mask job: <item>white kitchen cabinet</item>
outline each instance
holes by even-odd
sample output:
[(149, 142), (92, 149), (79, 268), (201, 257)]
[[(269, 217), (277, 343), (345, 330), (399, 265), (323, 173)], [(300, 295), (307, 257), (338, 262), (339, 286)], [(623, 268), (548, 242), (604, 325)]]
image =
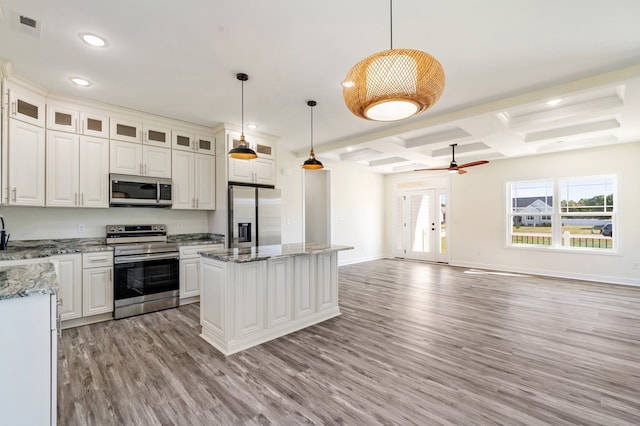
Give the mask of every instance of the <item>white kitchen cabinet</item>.
[(108, 167), (109, 143), (107, 139), (79, 136), (75, 134), (52, 131), (47, 131), (46, 171), (47, 183), (46, 205), (58, 207), (85, 207), (108, 208)]
[(268, 259), (268, 270), (266, 294), (266, 322), (266, 327), (271, 328), (293, 320), (293, 280), (294, 262), (292, 257), (285, 258)]
[[(275, 149), (272, 143), (256, 138), (249, 141), (249, 146), (257, 153), (258, 158), (251, 160), (241, 160), (228, 158), (228, 182), (252, 183), (268, 185), (275, 185), (276, 179)], [(239, 141), (233, 133), (228, 133), (228, 149), (238, 146)]]
[(294, 268), (295, 272), (294, 305), (294, 315), (295, 319), (300, 319), (314, 314), (316, 307), (316, 291), (315, 271), (314, 264), (315, 256), (296, 256), (294, 259), (295, 264)]
[(137, 143), (142, 143), (143, 125), (141, 121), (136, 121), (125, 118), (115, 117), (110, 117), (110, 139), (114, 140)]
[(113, 311), (114, 307), (113, 268), (113, 252), (98, 252), (96, 253), (83, 253), (83, 260), (82, 294), (83, 300), (83, 316), (87, 316), (111, 312)]
[(109, 138), (109, 117), (106, 113), (97, 111), (80, 111), (80, 133), (87, 136), (91, 136), (103, 138)]
[(34, 206), (44, 206), (45, 196), (45, 129), (21, 120), (9, 119), (8, 148), (8, 182), (6, 186), (8, 190), (8, 205)]
[(179, 275), (180, 283), (180, 298), (183, 299), (199, 296), (200, 294), (201, 279), (200, 264), (201, 257), (198, 253), (203, 251), (223, 248), (223, 244), (210, 244), (206, 245), (190, 246), (180, 247)]
[(186, 151), (173, 150), (172, 153), (173, 209), (210, 210), (215, 210), (215, 157)]
[(105, 139), (93, 137), (81, 136), (79, 144), (80, 159), (79, 166), (79, 181), (80, 203), (82, 207), (93, 208), (108, 208), (109, 204), (109, 141)]
[(38, 94), (28, 89), (10, 82), (7, 83), (8, 93), (8, 102), (9, 100), (8, 110), (9, 118), (14, 119), (40, 127), (45, 127), (45, 97)]
[(214, 137), (195, 132), (189, 130), (173, 129), (172, 134), (172, 148), (175, 149), (185, 151), (194, 151), (203, 154), (215, 155), (215, 141)]
[(47, 120), (46, 125), (47, 129), (103, 138), (109, 138), (109, 118), (107, 114), (103, 112), (86, 109), (82, 106), (54, 101), (48, 101), (46, 106), (47, 114)]
[(337, 255), (334, 253), (321, 253), (316, 256), (316, 275), (317, 285), (316, 304), (317, 302), (316, 312), (321, 312), (334, 309), (338, 304), (338, 284), (337, 280), (338, 274)]
[(233, 289), (234, 295), (232, 298), (234, 305), (234, 311), (235, 315), (234, 320), (235, 325), (234, 336), (239, 339), (258, 333), (264, 329), (264, 311), (265, 305), (264, 300), (266, 268), (266, 262), (250, 262), (242, 264), (235, 264), (235, 285)]
[(148, 146), (135, 143), (112, 140), (110, 142), (110, 172), (113, 173), (142, 176), (165, 177), (171, 177), (171, 150), (154, 146)]
[(0, 367), (0, 409), (2, 416), (2, 424), (11, 425), (57, 425), (57, 347), (56, 296), (44, 294), (0, 300), (0, 342), (2, 342), (2, 361)]
[(79, 113), (77, 109), (66, 105), (52, 102), (48, 102), (46, 107), (47, 113), (46, 127), (50, 130), (55, 130), (64, 132), (79, 133)]
[(143, 176), (171, 178), (171, 150), (154, 146), (142, 146), (143, 170)]
[(83, 317), (82, 292), (82, 254), (71, 254), (69, 255), (61, 255), (49, 257), (53, 264), (57, 264), (56, 268), (59, 284), (58, 302), (59, 304), (59, 314), (62, 321)]
[(143, 124), (143, 143), (150, 145), (167, 148), (171, 148), (171, 129), (159, 123), (145, 122)]

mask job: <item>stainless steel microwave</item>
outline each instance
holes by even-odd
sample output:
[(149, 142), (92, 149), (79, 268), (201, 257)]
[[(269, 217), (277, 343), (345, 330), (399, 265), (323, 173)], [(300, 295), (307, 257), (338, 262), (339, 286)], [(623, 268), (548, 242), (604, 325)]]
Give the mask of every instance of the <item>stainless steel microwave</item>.
[(171, 207), (172, 203), (172, 183), (171, 179), (115, 174), (110, 174), (110, 206), (117, 207)]

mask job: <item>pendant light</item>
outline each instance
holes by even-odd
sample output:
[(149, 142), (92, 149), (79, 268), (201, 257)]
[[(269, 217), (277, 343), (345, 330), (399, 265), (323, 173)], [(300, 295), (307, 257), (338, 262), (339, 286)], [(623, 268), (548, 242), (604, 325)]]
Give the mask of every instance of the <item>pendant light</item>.
[(321, 169), (324, 168), (323, 164), (318, 160), (315, 157), (313, 146), (313, 107), (317, 105), (316, 101), (311, 100), (306, 103), (310, 107), (311, 113), (311, 147), (309, 157), (303, 164), (301, 167), (304, 169), (311, 170)]
[(436, 103), (441, 95), (445, 84), (444, 70), (438, 60), (426, 52), (410, 49), (393, 49), (393, 4), (390, 0), (390, 17), (391, 49), (379, 52), (364, 59), (352, 67), (343, 81), (343, 96), (347, 107), (352, 113), (361, 118), (377, 121), (395, 121), (410, 117), (424, 111)]
[(238, 145), (230, 150), (228, 154), (229, 157), (235, 159), (249, 160), (257, 158), (256, 152), (251, 149), (245, 139), (244, 130), (244, 82), (248, 80), (248, 75), (244, 73), (237, 73), (236, 78), (242, 82), (242, 101), (241, 105), (242, 113), (242, 120), (241, 137)]

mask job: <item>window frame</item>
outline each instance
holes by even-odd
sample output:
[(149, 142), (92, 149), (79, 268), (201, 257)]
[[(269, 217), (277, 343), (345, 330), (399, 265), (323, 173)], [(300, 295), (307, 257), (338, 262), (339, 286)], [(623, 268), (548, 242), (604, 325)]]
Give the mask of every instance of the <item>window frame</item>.
[[(506, 190), (505, 205), (505, 236), (504, 241), (507, 248), (531, 250), (560, 251), (600, 254), (617, 254), (620, 246), (620, 239), (618, 230), (620, 225), (619, 208), (618, 178), (616, 174), (600, 174), (589, 176), (579, 176), (507, 181), (505, 186)], [(604, 211), (594, 212), (564, 211), (562, 207), (562, 197), (561, 192), (562, 182), (587, 180), (590, 179), (610, 179), (612, 187), (613, 202), (610, 210), (608, 211), (605, 199)], [(563, 245), (563, 218), (568, 216), (573, 217), (607, 217), (606, 221), (612, 224), (611, 247), (586, 247)], [(513, 189), (515, 184), (534, 184), (536, 183), (543, 185), (551, 184), (552, 192), (552, 202), (551, 211), (532, 212), (528, 210), (518, 213), (514, 211), (513, 200)], [(514, 217), (522, 217), (521, 222), (531, 217), (537, 218), (541, 222), (551, 222), (550, 244), (541, 244), (513, 243), (513, 237)]]

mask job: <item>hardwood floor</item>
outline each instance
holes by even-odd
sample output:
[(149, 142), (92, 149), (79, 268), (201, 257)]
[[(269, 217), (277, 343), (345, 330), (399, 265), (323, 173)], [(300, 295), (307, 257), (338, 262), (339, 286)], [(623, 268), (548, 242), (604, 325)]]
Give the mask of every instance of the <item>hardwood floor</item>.
[(342, 316), (225, 358), (199, 337), (199, 308), (197, 304), (127, 319), (96, 324), (63, 331), (59, 355), (59, 425), (227, 425), (303, 424), (466, 425), (640, 425), (640, 288), (536, 277), (466, 273), (464, 268), (389, 259), (340, 267), (340, 300)]

